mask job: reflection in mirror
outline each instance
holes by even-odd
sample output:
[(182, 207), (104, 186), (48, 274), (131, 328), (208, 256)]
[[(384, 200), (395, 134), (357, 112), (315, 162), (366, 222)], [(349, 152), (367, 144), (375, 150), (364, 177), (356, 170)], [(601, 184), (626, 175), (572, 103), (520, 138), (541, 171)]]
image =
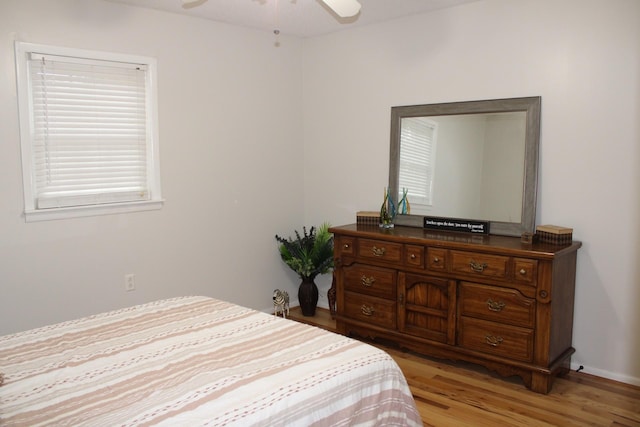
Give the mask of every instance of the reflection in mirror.
[[(520, 221), (522, 209), (522, 195), (521, 190), (525, 162), (510, 159), (524, 159), (526, 116), (525, 112), (497, 113), (431, 117), (401, 118), (399, 189), (407, 188), (413, 214), (434, 216), (455, 217), (511, 222)], [(452, 169), (460, 172), (452, 175)]]
[(389, 186), (397, 198), (406, 187), (412, 215), (398, 218), (398, 224), (422, 226), (422, 216), (449, 217), (489, 221), (491, 234), (515, 235), (534, 231), (540, 104), (540, 97), (501, 100), (477, 101), (392, 108), (392, 130)]

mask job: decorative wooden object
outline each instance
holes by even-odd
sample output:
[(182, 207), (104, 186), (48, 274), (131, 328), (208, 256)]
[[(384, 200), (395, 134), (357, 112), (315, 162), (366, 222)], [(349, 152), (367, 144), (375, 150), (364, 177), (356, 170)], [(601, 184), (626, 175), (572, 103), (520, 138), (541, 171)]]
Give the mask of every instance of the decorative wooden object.
[(380, 221), (380, 211), (358, 211), (356, 214), (356, 220), (357, 224), (362, 225), (379, 225)]
[(572, 237), (573, 229), (571, 228), (564, 227), (552, 225), (540, 225), (536, 227), (536, 234), (539, 241), (545, 243), (560, 244), (564, 245), (572, 242)]
[(427, 355), (455, 360), (464, 360), (482, 365), (504, 376), (519, 375), (530, 389), (540, 393), (549, 393), (554, 377), (567, 373), (574, 349), (572, 345), (572, 331), (577, 250), (582, 246), (580, 242), (558, 245), (543, 243), (525, 244), (517, 237), (436, 232), (418, 228), (397, 226), (393, 229), (353, 225), (333, 227), (337, 305), (336, 324), (338, 332), (376, 339), (392, 340), (403, 347)]

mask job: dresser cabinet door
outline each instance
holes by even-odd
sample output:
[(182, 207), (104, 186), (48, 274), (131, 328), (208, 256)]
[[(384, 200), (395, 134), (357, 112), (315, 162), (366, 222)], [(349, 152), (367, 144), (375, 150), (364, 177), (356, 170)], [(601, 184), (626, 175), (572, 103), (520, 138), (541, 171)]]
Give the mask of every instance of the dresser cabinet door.
[(417, 336), (434, 341), (451, 344), (455, 344), (455, 281), (408, 273), (400, 272), (398, 276), (398, 328), (400, 332)]

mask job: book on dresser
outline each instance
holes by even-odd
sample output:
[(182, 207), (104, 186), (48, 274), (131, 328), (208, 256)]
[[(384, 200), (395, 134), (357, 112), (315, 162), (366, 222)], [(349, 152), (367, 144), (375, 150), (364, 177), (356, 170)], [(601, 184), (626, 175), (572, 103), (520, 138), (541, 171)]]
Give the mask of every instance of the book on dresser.
[(519, 237), (488, 235), (472, 235), (399, 226), (392, 229), (382, 229), (377, 226), (352, 224), (329, 229), (334, 235), (334, 251), (337, 307), (336, 328), (342, 334), (395, 341), (400, 346), (426, 355), (480, 364), (504, 376), (519, 375), (527, 387), (539, 393), (548, 393), (556, 376), (568, 373), (572, 353), (572, 334), (577, 252), (582, 243), (574, 241), (561, 245), (545, 243), (523, 243)]

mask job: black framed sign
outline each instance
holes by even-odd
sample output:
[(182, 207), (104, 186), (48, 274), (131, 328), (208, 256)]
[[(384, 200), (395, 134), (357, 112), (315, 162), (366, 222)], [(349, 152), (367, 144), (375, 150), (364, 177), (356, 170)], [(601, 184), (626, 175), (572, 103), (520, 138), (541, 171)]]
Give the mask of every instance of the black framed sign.
[(446, 231), (452, 231), (479, 234), (489, 234), (489, 221), (484, 221), (454, 218), (434, 217), (425, 216), (423, 226), (426, 229), (430, 229)]

